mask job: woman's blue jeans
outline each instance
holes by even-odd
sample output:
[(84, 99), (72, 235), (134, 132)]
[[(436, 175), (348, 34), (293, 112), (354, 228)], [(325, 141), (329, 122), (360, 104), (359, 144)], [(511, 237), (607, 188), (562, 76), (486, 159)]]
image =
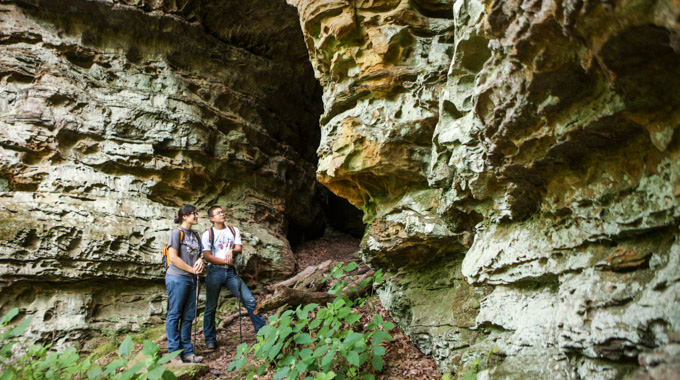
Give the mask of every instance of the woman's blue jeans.
[(256, 301), (251, 292), (243, 281), (237, 275), (235, 271), (232, 267), (218, 267), (213, 265), (209, 265), (205, 282), (206, 292), (206, 303), (204, 315), (204, 335), (206, 343), (216, 342), (215, 314), (220, 292), (223, 286), (227, 288), (236, 298), (239, 291), (239, 281), (241, 284), (241, 303), (245, 306), (253, 326), (256, 333), (260, 328), (266, 324), (265, 320), (261, 315), (257, 315), (253, 313), (256, 307)]
[(182, 358), (194, 353), (194, 348), (191, 342), (191, 332), (192, 322), (195, 316), (195, 311), (196, 283), (194, 278), (174, 275), (166, 275), (165, 281), (168, 294), (168, 312), (166, 320), (166, 333), (168, 341), (168, 352), (170, 353), (182, 349)]

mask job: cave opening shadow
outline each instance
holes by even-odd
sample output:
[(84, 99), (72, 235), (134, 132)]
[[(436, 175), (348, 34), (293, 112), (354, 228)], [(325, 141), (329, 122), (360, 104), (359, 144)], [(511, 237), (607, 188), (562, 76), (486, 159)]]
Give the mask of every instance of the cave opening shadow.
[(304, 225), (297, 223), (292, 219), (288, 219), (287, 228), (287, 239), (293, 249), (305, 242), (321, 238), (331, 228), (356, 238), (362, 238), (366, 226), (363, 221), (363, 212), (355, 207), (347, 200), (336, 195), (329, 190), (323, 187), (321, 191), (320, 203), (322, 212), (318, 214), (315, 218)]

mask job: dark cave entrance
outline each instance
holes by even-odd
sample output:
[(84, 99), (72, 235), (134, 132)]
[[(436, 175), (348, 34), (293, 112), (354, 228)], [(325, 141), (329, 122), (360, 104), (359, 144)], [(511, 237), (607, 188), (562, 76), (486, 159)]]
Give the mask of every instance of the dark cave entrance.
[[(347, 200), (336, 195), (315, 179), (315, 195), (309, 201), (309, 208), (316, 211), (301, 214), (290, 212), (286, 215), (284, 227), (287, 240), (293, 248), (305, 242), (323, 237), (329, 227), (358, 239), (363, 236), (365, 228), (363, 221), (363, 212), (355, 207)], [(271, 103), (278, 105), (274, 109), (278, 109), (277, 117), (283, 116), (290, 120), (300, 116), (287, 114), (288, 110), (284, 104), (277, 104), (279, 100), (291, 96), (303, 96), (304, 107), (309, 113), (306, 118), (294, 122), (297, 136), (294, 140), (285, 135), (281, 137), (294, 147), (298, 153), (314, 166), (315, 172), (318, 165), (318, 159), (316, 152), (321, 140), (321, 132), (319, 122), (323, 110), (322, 95), (323, 91), (319, 82), (314, 78), (311, 64), (308, 59), (304, 64), (306, 65), (305, 75), (301, 80), (305, 82), (298, 88), (303, 92), (280, 94), (271, 98)]]
[[(259, 116), (269, 128), (272, 137), (292, 147), (302, 159), (313, 165), (315, 173), (318, 164), (317, 149), (321, 141), (320, 118), (324, 111), (322, 99), (323, 89), (314, 74), (298, 19), (297, 10), (284, 2), (257, 0), (253, 3), (238, 3), (228, 2), (206, 3), (201, 12), (206, 12), (201, 18), (206, 28), (223, 41), (288, 67), (277, 79), (286, 84), (262, 83), (263, 87), (268, 89), (267, 109), (259, 111)], [(307, 241), (322, 238), (329, 227), (356, 238), (361, 238), (364, 233), (363, 212), (344, 199), (338, 196), (314, 179), (316, 183), (313, 197), (307, 201), (303, 211), (295, 210), (297, 202), (293, 201), (288, 204), (283, 227), (286, 238), (293, 248)], [(232, 14), (247, 13), (247, 17), (239, 22), (240, 27), (225, 34), (225, 19), (213, 17), (209, 14)], [(286, 79), (284, 72), (293, 75)], [(263, 28), (264, 24), (272, 27)]]
[[(324, 111), (322, 99), (323, 90), (314, 73), (300, 25), (296, 8), (282, 0), (254, 0), (250, 2), (216, 1), (199, 0), (182, 12), (187, 20), (199, 22), (206, 33), (223, 43), (236, 47), (277, 67), (277, 73), (273, 76), (266, 74), (257, 77), (254, 86), (265, 101), (265, 107), (258, 108), (257, 117), (265, 127), (272, 138), (290, 147), (305, 161), (313, 166), (312, 177), (318, 165), (316, 151), (321, 141), (320, 118)], [(346, 200), (337, 196), (317, 181), (312, 198), (301, 202), (299, 198), (288, 200), (284, 217), (283, 232), (292, 247), (323, 237), (328, 227), (360, 239), (364, 232), (363, 213)]]
[[(110, 69), (110, 63), (96, 61), (105, 56), (112, 60), (121, 52), (120, 60), (128, 62), (125, 71), (140, 67), (151, 76), (161, 61), (165, 62), (177, 76), (191, 98), (206, 109), (223, 111), (235, 117), (214, 122), (218, 137), (229, 143), (232, 130), (245, 141), (233, 146), (240, 150), (233, 155), (254, 156), (245, 146), (258, 145), (264, 156), (278, 158), (278, 153), (266, 139), (275, 140), (295, 152), (301, 162), (290, 163), (302, 167), (298, 172), (283, 164), (270, 171), (298, 188), (314, 188), (313, 194), (288, 194), (282, 229), (291, 246), (322, 237), (328, 226), (357, 238), (363, 236), (362, 212), (318, 183), (312, 186), (317, 162), (316, 152), (321, 138), (319, 122), (323, 109), (321, 86), (315, 77), (295, 8), (284, 1), (257, 0), (245, 2), (197, 0), (178, 9), (171, 3), (144, 3), (138, 6), (110, 8), (110, 4), (83, 0), (18, 1), (18, 5), (32, 17), (60, 27), (67, 34), (79, 38), (83, 47), (65, 52), (64, 56), (77, 68), (88, 69), (96, 64)], [(171, 205), (179, 199), (193, 204), (200, 192), (220, 191), (205, 174), (193, 172), (187, 178), (199, 192), (167, 185), (177, 180), (176, 174), (169, 174), (153, 189), (151, 199)], [(253, 163), (240, 161), (230, 167), (235, 181), (266, 165), (253, 159)], [(173, 139), (165, 139), (153, 146), (154, 154), (173, 156), (179, 149), (170, 143)], [(215, 156), (215, 146), (209, 145), (190, 153), (193, 159), (206, 161)], [(116, 131), (118, 137), (134, 139), (139, 130), (131, 128)], [(65, 130), (61, 135), (63, 142), (71, 146), (79, 135)], [(13, 184), (0, 173), (0, 190), (13, 188)], [(158, 41), (179, 41), (166, 50), (158, 48)], [(256, 128), (240, 128), (240, 121), (264, 127), (266, 134)], [(284, 153), (285, 160), (292, 162), (293, 154)], [(293, 177), (302, 172), (308, 177), (301, 179)], [(94, 16), (100, 17), (96, 23), (87, 22)]]
[(363, 213), (358, 209), (349, 203), (346, 199), (339, 197), (324, 187), (321, 191), (322, 196), (320, 200), (322, 212), (317, 215), (310, 223), (303, 224), (297, 223), (291, 219), (287, 219), (287, 239), (293, 248), (307, 241), (321, 238), (329, 227), (347, 234), (355, 238), (362, 238), (365, 228), (363, 221)]

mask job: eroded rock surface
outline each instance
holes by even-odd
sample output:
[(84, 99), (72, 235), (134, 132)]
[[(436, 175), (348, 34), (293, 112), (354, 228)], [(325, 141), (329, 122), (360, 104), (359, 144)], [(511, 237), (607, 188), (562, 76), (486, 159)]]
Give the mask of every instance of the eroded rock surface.
[(318, 225), (320, 187), (315, 180), (315, 143), (319, 138), (320, 90), (313, 76), (294, 9), (279, 0), (246, 3), (220, 2), (46, 0), (42, 1), (0, 1), (0, 260), (1, 312), (15, 306), (34, 317), (33, 332), (58, 343), (83, 338), (105, 328), (130, 328), (164, 318), (166, 305), (160, 254), (173, 226), (172, 217), (183, 202), (202, 208), (200, 233), (209, 225), (205, 211), (212, 204), (226, 205), (231, 212), (230, 223), (238, 224), (243, 232), (249, 274), (263, 278), (286, 278), (296, 266), (285, 234), (291, 222), (302, 228)]
[(655, 349), (671, 354), (680, 337), (680, 202), (680, 141), (676, 131), (680, 123), (680, 9), (677, 1), (613, 1), (369, 0), (287, 0), (297, 7), (309, 54), (323, 89), (324, 112), (317, 178), (331, 190), (363, 209), (368, 226), (362, 242), (363, 257), (374, 265), (386, 268), (393, 277), (380, 296), (399, 322), (424, 351), (435, 356), (443, 369), (461, 376), (480, 358), (478, 378), (618, 378), (642, 369), (640, 377), (674, 370), (677, 360), (649, 361)]

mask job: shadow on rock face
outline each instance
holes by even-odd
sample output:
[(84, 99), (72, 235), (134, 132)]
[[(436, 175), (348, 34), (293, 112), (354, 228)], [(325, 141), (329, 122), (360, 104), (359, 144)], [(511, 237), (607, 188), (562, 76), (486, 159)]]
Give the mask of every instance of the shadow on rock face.
[(677, 90), (680, 86), (680, 51), (674, 48), (669, 30), (653, 25), (646, 25), (629, 28), (609, 39), (604, 45), (600, 53), (605, 70), (610, 73), (610, 77), (618, 91), (622, 93), (625, 101), (632, 111), (680, 102), (680, 94)]

